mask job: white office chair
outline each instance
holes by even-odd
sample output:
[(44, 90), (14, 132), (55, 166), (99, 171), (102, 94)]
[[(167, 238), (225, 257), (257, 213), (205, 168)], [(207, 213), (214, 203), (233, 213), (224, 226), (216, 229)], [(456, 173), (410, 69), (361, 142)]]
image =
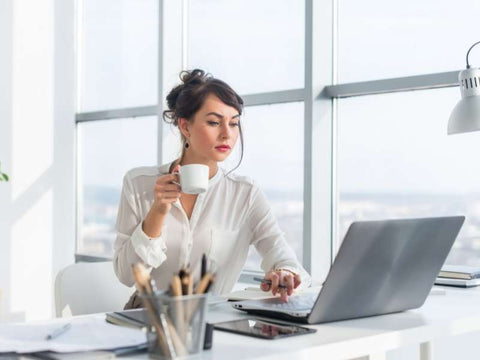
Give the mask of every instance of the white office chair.
[(122, 310), (125, 304), (134, 290), (134, 287), (130, 288), (125, 286), (119, 282), (114, 272), (112, 262), (95, 262), (91, 263), (78, 263), (70, 265), (60, 271), (56, 277), (55, 284), (55, 308), (57, 317), (105, 312)]

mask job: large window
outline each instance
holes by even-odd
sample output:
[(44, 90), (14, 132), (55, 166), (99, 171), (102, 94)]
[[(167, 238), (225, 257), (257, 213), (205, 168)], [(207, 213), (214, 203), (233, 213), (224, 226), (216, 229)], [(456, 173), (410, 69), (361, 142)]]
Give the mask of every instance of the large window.
[[(303, 137), (303, 103), (287, 103), (289, 104), (269, 105), (246, 108), (243, 120), (245, 143), (244, 159), (240, 168), (234, 171), (248, 176), (255, 180), (265, 194), (279, 223), (287, 241), (297, 254), (298, 259), (302, 259), (303, 237)], [(261, 257), (252, 249), (246, 265), (247, 269), (260, 269)], [(228, 167), (233, 168), (235, 161), (235, 155)]]
[(465, 215), (467, 219), (447, 262), (478, 265), (480, 256), (477, 250), (480, 246), (480, 192), (478, 188), (478, 171), (468, 155), (478, 152), (477, 134), (473, 133), (460, 136), (446, 136), (446, 126), (448, 115), (458, 99), (458, 88), (400, 93), (346, 99), (339, 101), (338, 158), (338, 182), (340, 190), (339, 209), (339, 235), (342, 239), (349, 224), (355, 220), (365, 220), (456, 215)]
[[(450, 113), (461, 97), (457, 87), (437, 89), (437, 80), (447, 75), (442, 73), (429, 77), (430, 85), (421, 74), (460, 70), (465, 66), (465, 54), (471, 44), (478, 40), (473, 28), (474, 21), (480, 14), (480, 7), (477, 1), (466, 1), (458, 8), (447, 2), (427, 1), (420, 6), (412, 1), (400, 4), (388, 4), (375, 0), (362, 1), (339, 0), (338, 31), (338, 77), (341, 83), (356, 82), (353, 97), (341, 98), (343, 93), (352, 97), (346, 84), (330, 87), (338, 93), (336, 118), (337, 126), (337, 248), (352, 221), (397, 218), (425, 217), (449, 215), (466, 215), (466, 221), (448, 258), (447, 263), (479, 266), (480, 226), (478, 171), (474, 156), (478, 151), (478, 133), (447, 136), (447, 125)], [(397, 88), (400, 81), (387, 78), (418, 75), (408, 81), (404, 89)], [(456, 75), (442, 86), (456, 86)], [(386, 79), (375, 84), (364, 82), (373, 79)], [(384, 94), (374, 94), (378, 89), (378, 85)]]
[(77, 127), (77, 254), (110, 259), (113, 254), (114, 229), (123, 175), (133, 167), (153, 165), (157, 164), (157, 117), (144, 115), (155, 114), (155, 110), (145, 109), (145, 105), (154, 105), (157, 99), (158, 49), (158, 0), (104, 0), (100, 1), (78, 0), (77, 49), (78, 107)]
[[(78, 253), (111, 257), (116, 203), (123, 173), (131, 167), (171, 161), (179, 155), (178, 133), (162, 122), (159, 112), (165, 108), (164, 99), (182, 69), (199, 67), (226, 81), (245, 98), (245, 155), (242, 165), (236, 172), (254, 179), (267, 196), (287, 240), (317, 278), (324, 276), (349, 224), (357, 220), (465, 214), (468, 218), (447, 261), (453, 263), (478, 264), (474, 249), (480, 246), (476, 181), (477, 175), (473, 156), (476, 152), (476, 133), (452, 136), (445, 135), (449, 114), (460, 97), (454, 72), (463, 68), (465, 52), (476, 39), (473, 25), (480, 14), (480, 7), (475, 0), (465, 1), (461, 7), (451, 7), (448, 2), (385, 4), (378, 0), (367, 0), (360, 3), (351, 0), (321, 1), (308, 0), (254, 1), (191, 0), (182, 2), (147, 0), (101, 1), (79, 0), (78, 62), (79, 94), (78, 133), (79, 204)], [(257, 270), (261, 261), (253, 250), (245, 268)], [(230, 170), (237, 164), (238, 153), (222, 166)], [(108, 204), (98, 205), (99, 199), (108, 199)], [(479, 59), (471, 56), (472, 65)]]
[(449, 1), (425, 0), (419, 2), (411, 0), (396, 2), (377, 0), (338, 0), (338, 78), (340, 83), (345, 83), (385, 78), (443, 72), (457, 70), (465, 65), (465, 53), (469, 46), (478, 40), (478, 32), (475, 25), (480, 14), (480, 3), (476, 0), (464, 0), (459, 7)]
[[(245, 139), (244, 159), (235, 173), (251, 177), (264, 192), (287, 240), (301, 261), (303, 256), (304, 140), (304, 104), (303, 100), (305, 51), (305, 1), (288, 0), (256, 2), (252, 0), (244, 1), (192, 0), (188, 2), (170, 2), (151, 0), (94, 1), (79, 0), (78, 56), (79, 112), (77, 116), (78, 142), (78, 225), (77, 252), (83, 259), (110, 258), (113, 254), (114, 228), (123, 175), (129, 168), (168, 162), (177, 158), (180, 150), (178, 131), (162, 121), (158, 111), (165, 107), (164, 99), (172, 84), (178, 82), (178, 70), (201, 68), (230, 84), (246, 101), (242, 122)], [(259, 270), (261, 261), (256, 251), (252, 250), (245, 269)], [(238, 150), (222, 166), (228, 170), (237, 166), (239, 154)], [(172, 47), (173, 37), (179, 35), (181, 55)]]
[(199, 67), (210, 71), (217, 77), (225, 80), (239, 93), (246, 94), (302, 88), (304, 84), (304, 16), (305, 10), (304, 1), (286, 0), (231, 0), (227, 1), (209, 0), (191, 0), (189, 13), (189, 67)]
[(158, 0), (79, 0), (78, 32), (78, 65), (77, 69), (79, 86), (78, 90), (79, 98), (78, 108), (81, 112), (102, 110), (155, 104), (157, 99), (158, 35)]
[(119, 119), (104, 121), (95, 121), (78, 124), (78, 162), (79, 166), (78, 189), (78, 226), (78, 252), (85, 255), (92, 255), (109, 258), (113, 253), (112, 245), (115, 238), (115, 224), (123, 177), (128, 170), (135, 167), (156, 164), (157, 132), (156, 116), (132, 119)]

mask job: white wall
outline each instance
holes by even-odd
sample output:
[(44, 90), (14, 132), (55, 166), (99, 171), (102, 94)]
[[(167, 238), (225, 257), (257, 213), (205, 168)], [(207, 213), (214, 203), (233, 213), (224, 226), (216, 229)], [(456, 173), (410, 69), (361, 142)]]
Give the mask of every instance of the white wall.
[(74, 102), (74, 1), (48, 0), (1, 0), (0, 5), (0, 65), (0, 158), (2, 169), (10, 175), (11, 182), (0, 184), (0, 286), (2, 293), (0, 308), (0, 319), (23, 318), (30, 320), (52, 317), (53, 311), (53, 281), (58, 270), (74, 261), (75, 229), (75, 205), (74, 151), (75, 147)]

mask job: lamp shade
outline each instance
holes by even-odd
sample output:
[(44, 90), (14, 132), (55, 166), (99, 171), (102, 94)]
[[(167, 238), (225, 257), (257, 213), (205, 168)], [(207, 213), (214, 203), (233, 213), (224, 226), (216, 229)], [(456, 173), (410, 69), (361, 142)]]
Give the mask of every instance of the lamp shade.
[(454, 108), (451, 114), (448, 125), (448, 135), (476, 131), (480, 130), (480, 68), (471, 69), (471, 68), (460, 72), (459, 77), (459, 84), (462, 98)]

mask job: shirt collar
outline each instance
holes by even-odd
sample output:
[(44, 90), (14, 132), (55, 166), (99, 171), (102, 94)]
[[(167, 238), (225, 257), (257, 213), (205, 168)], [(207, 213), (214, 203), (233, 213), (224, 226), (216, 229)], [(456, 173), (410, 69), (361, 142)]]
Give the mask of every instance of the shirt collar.
[(209, 180), (209, 189), (215, 184), (224, 176), (224, 173), (223, 169), (218, 166), (216, 174), (210, 179)]

